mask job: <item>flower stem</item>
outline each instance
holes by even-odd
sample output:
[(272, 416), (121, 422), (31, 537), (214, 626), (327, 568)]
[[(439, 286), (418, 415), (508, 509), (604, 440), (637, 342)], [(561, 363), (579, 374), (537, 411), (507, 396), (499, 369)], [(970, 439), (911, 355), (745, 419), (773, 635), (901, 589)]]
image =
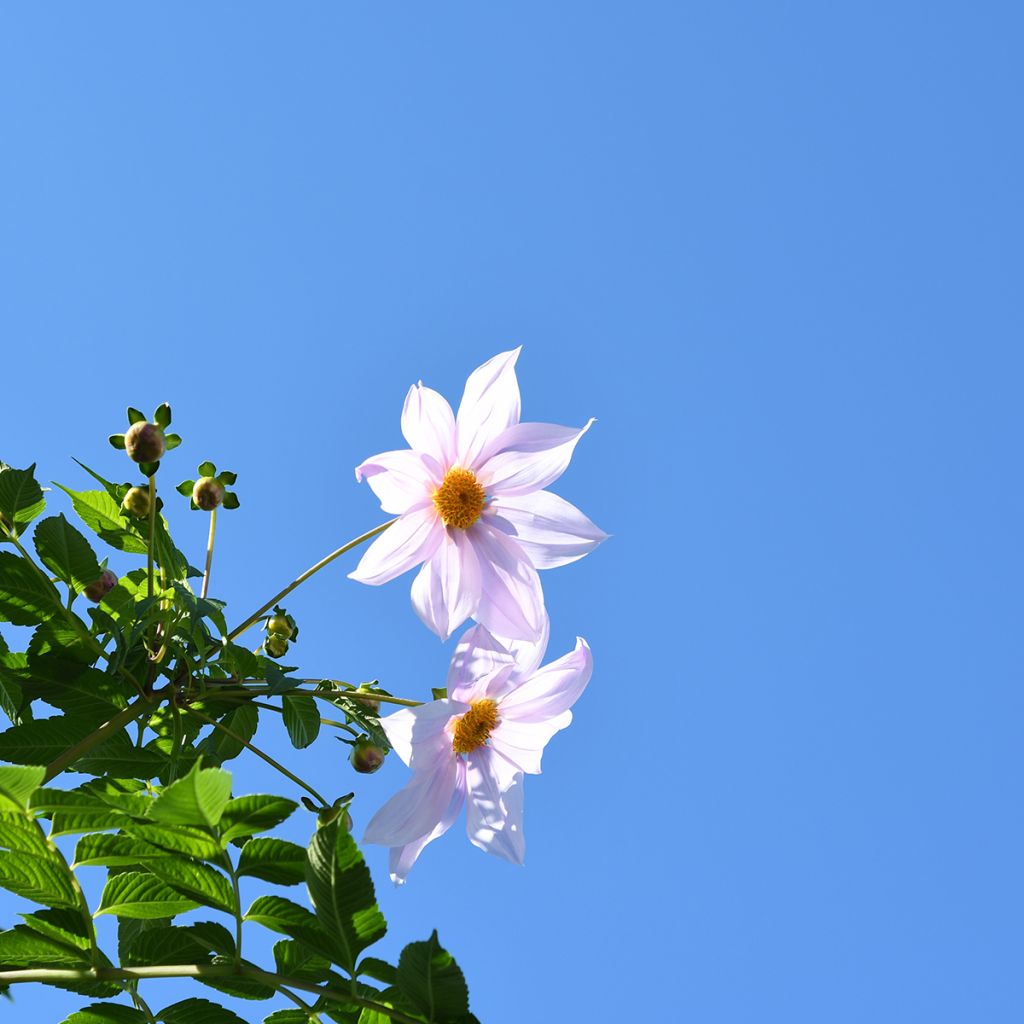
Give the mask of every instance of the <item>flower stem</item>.
[(150, 504), (149, 513), (149, 535), (147, 555), (148, 596), (152, 597), (154, 590), (154, 558), (155, 536), (155, 525), (157, 512), (156, 501), (155, 473), (148, 477), (149, 500)]
[(280, 600), (321, 569), (343, 554), (383, 532), (397, 520), (390, 520), (347, 543), (331, 553), (304, 572), (287, 586), (263, 605), (241, 624), (229, 633), (227, 639), (232, 640), (249, 628), (266, 612), (275, 606)]
[(280, 990), (282, 986), (313, 994), (334, 1003), (370, 1009), (389, 1018), (397, 1024), (423, 1024), (419, 1020), (385, 1004), (353, 994), (344, 993), (336, 988), (322, 988), (312, 983), (270, 972), (244, 964), (220, 964), (164, 965), (142, 967), (48, 968), (36, 968), (0, 971), (0, 985), (36, 982), (51, 984), (75, 983), (80, 984), (98, 981), (131, 982), (153, 979), (178, 978), (222, 978), (235, 976), (248, 977)]
[(190, 706), (185, 706), (188, 713), (219, 729), (258, 756), (281, 773), (311, 794), (324, 809), (330, 806), (322, 795), (307, 783), (269, 755), (241, 737), (229, 728)]
[[(292, 694), (305, 694), (325, 700), (332, 701), (339, 697), (361, 703), (376, 701), (407, 707), (419, 707), (425, 702), (364, 691), (357, 692), (354, 687), (348, 692), (341, 691), (293, 688), (285, 692)], [(247, 694), (260, 695), (269, 692), (262, 689), (254, 689), (247, 685), (240, 685), (233, 689), (226, 687), (213, 690), (217, 697), (228, 696), (237, 696)], [(271, 686), (261, 680), (255, 680), (256, 685)], [(309, 683), (318, 682), (319, 680), (306, 679), (302, 682)]]
[(210, 514), (210, 526), (204, 576), (203, 577), (200, 598), (205, 599), (207, 595), (211, 571), (215, 537), (217, 516), (217, 510), (215, 507)]

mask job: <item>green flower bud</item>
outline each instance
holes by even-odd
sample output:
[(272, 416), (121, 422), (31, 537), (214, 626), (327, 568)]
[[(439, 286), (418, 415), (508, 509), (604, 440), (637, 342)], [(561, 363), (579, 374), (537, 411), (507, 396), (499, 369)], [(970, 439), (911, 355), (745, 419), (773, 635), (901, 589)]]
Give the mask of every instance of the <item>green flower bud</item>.
[(355, 742), (350, 758), (350, 762), (356, 771), (363, 774), (368, 774), (376, 772), (384, 762), (386, 756), (384, 751), (367, 737), (361, 737)]
[(287, 615), (283, 614), (275, 614), (268, 619), (266, 626), (268, 634), (280, 637), (286, 640), (291, 639), (294, 634), (294, 629)]
[(221, 505), (224, 497), (224, 487), (217, 478), (205, 476), (196, 480), (192, 492), (192, 500), (199, 508), (205, 511), (211, 511)]
[(130, 514), (139, 518), (144, 518), (149, 516), (151, 508), (150, 496), (147, 488), (135, 486), (129, 490), (122, 501), (122, 508)]
[(157, 461), (165, 454), (166, 446), (164, 434), (160, 427), (155, 424), (144, 421), (139, 421), (131, 425), (124, 436), (125, 449), (129, 457), (137, 463), (148, 463)]
[(281, 636), (274, 634), (268, 636), (263, 648), (269, 656), (275, 658), (280, 658), (284, 656), (289, 648), (289, 644), (287, 639)]
[(87, 599), (95, 603), (99, 603), (113, 587), (117, 585), (118, 581), (118, 577), (113, 571), (106, 569), (98, 580), (95, 581), (84, 588), (83, 592)]
[(369, 691), (364, 691), (361, 686), (358, 690), (348, 695), (353, 700), (357, 701), (373, 714), (379, 715), (381, 703), (371, 695), (363, 696)]

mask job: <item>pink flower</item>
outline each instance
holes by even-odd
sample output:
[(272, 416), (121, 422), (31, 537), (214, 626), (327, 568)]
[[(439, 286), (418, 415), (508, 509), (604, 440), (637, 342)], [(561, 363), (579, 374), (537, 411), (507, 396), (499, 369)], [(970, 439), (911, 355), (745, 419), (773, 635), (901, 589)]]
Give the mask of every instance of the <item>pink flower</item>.
[(567, 469), (575, 445), (594, 420), (579, 429), (536, 423), (520, 423), (520, 395), (514, 368), (520, 349), (495, 356), (469, 375), (457, 417), (440, 394), (417, 383), (407, 394), (400, 427), (411, 448), (374, 455), (355, 469), (357, 480), (366, 479), (385, 511), (400, 517), (366, 551), (350, 578), (373, 586), (382, 584), (421, 564), (411, 590), (413, 604), (422, 621), (445, 641), (470, 616), (501, 636), (531, 640), (540, 637), (545, 606), (537, 570), (568, 564), (591, 551), (607, 536), (569, 502), (543, 489)]
[(578, 637), (574, 651), (539, 669), (547, 645), (548, 623), (544, 615), (540, 641), (532, 643), (500, 642), (482, 626), (474, 626), (461, 638), (450, 667), (446, 699), (403, 710), (380, 720), (396, 753), (413, 770), (411, 780), (380, 809), (367, 826), (364, 841), (390, 847), (390, 874), (395, 883), (401, 885), (424, 847), (450, 829), (465, 802), (467, 809), (467, 833), (477, 847), (517, 864), (523, 863), (525, 848), (523, 825), (523, 773), (540, 774), (542, 751), (552, 736), (572, 722), (571, 708), (586, 687), (592, 672), (592, 656), (587, 642)]

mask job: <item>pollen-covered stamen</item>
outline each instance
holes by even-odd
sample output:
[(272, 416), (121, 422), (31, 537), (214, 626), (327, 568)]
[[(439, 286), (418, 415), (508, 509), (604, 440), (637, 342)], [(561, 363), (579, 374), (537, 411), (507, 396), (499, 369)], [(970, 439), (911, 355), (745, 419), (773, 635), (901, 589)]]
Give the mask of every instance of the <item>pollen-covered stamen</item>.
[(483, 510), (486, 500), (485, 492), (472, 471), (457, 467), (448, 470), (440, 486), (434, 494), (433, 501), (439, 515), (446, 526), (467, 529), (478, 520)]
[(452, 744), (453, 751), (458, 754), (468, 754), (485, 744), (491, 733), (498, 723), (497, 703), (490, 699), (481, 699), (471, 703), (470, 709), (456, 721)]

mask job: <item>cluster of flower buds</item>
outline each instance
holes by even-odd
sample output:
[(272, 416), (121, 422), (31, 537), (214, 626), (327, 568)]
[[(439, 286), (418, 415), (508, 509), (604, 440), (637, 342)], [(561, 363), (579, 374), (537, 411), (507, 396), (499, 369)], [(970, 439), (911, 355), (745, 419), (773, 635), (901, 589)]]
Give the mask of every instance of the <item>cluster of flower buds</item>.
[(298, 637), (298, 628), (294, 618), (279, 606), (275, 606), (273, 614), (266, 618), (264, 622), (264, 628), (268, 636), (263, 645), (264, 650), (270, 657), (281, 658), (287, 653), (290, 643), (296, 641)]

